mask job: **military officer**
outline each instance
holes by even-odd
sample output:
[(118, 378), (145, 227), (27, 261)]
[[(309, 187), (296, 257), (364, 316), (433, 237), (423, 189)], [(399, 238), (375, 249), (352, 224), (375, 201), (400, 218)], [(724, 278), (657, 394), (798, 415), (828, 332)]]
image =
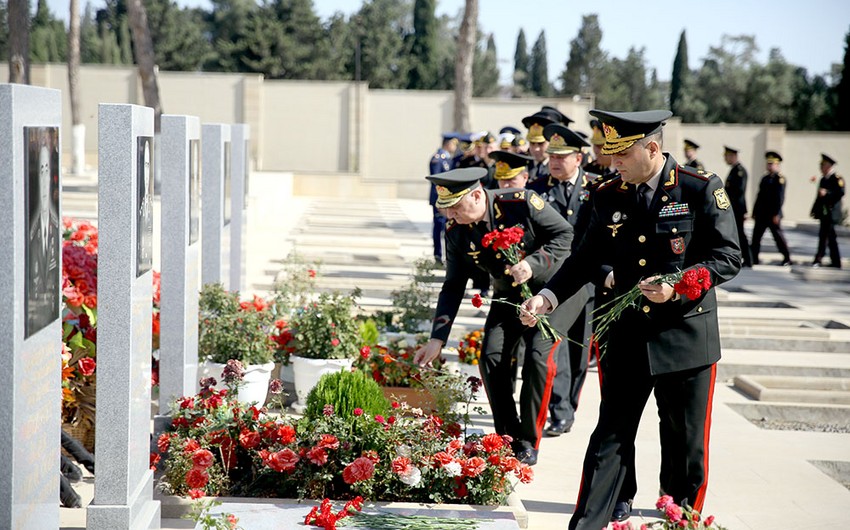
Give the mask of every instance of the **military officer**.
[(530, 156), (522, 155), (507, 151), (495, 151), (490, 155), (495, 162), (494, 178), (498, 185), (499, 189), (512, 188), (525, 188), (528, 180), (528, 166), (533, 160)]
[(529, 182), (533, 182), (538, 179), (544, 178), (549, 176), (549, 159), (546, 151), (548, 145), (543, 134), (543, 129), (545, 126), (555, 122), (548, 113), (538, 112), (522, 119), (523, 125), (528, 128), (527, 140), (529, 143), (529, 151), (533, 157), (534, 161), (529, 170)]
[(616, 171), (611, 166), (612, 160), (610, 155), (603, 155), (600, 148), (605, 144), (605, 139), (600, 121), (595, 119), (590, 121), (590, 125), (592, 129), (592, 134), (590, 141), (593, 151), (593, 158), (588, 160), (584, 168), (586, 173), (597, 175), (602, 178), (597, 180), (597, 184), (616, 176)]
[[(493, 191), (482, 189), (479, 180), (483, 175), (482, 168), (471, 168), (428, 177), (437, 187), (439, 198), (436, 206), (445, 209), (449, 221), (447, 227), (447, 262), (446, 277), (439, 295), (430, 341), (415, 353), (415, 363), (427, 364), (437, 357), (447, 340), (463, 296), (465, 286), (472, 270), (485, 270), (494, 278), (494, 298), (502, 298), (517, 304), (522, 301), (520, 284), (525, 283), (534, 291), (542, 287), (558, 268), (569, 251), (573, 228), (536, 193), (530, 190), (511, 188)], [(492, 411), (496, 433), (510, 435), (514, 440), (513, 447), (518, 459), (532, 465), (536, 463), (539, 443), (545, 421), (551, 384), (556, 372), (555, 342), (537, 329), (524, 327), (517, 317), (517, 309), (511, 305), (494, 302), (490, 307), (484, 327), (484, 340), (479, 367)], [(489, 232), (520, 226), (525, 231), (520, 246), (527, 254), (517, 265), (510, 265), (500, 251), (482, 245), (482, 237)], [(521, 338), (525, 348), (525, 360), (522, 370), (522, 385), (518, 412), (511, 388), (513, 351)], [(563, 310), (557, 310), (551, 316), (550, 323), (557, 329), (564, 329), (562, 320)]]
[[(458, 146), (458, 141), (456, 133), (447, 133), (442, 134), (442, 145), (434, 154), (431, 158), (429, 165), (429, 174), (434, 175), (450, 171), (453, 166), (453, 158)], [(436, 263), (441, 266), (443, 262), (443, 257), (442, 242), (445, 232), (446, 219), (436, 207), (437, 195), (435, 186), (431, 184), (429, 199), (429, 203), (432, 207), (433, 217), (432, 233), (434, 254), (434, 258)]]
[(747, 181), (748, 175), (746, 170), (740, 162), (738, 158), (738, 149), (724, 145), (724, 160), (730, 166), (730, 170), (725, 182), (724, 187), (730, 200), (735, 218), (738, 231), (738, 237), (742, 253), (743, 267), (752, 267), (752, 262), (750, 250), (744, 230), (744, 222), (747, 212), (746, 197)]
[(704, 166), (696, 157), (696, 153), (700, 146), (692, 140), (686, 139), (684, 141), (684, 147), (685, 161), (683, 165), (695, 168), (700, 170), (704, 170)]
[(613, 266), (609, 283), (617, 296), (637, 285), (643, 297), (635, 307), (625, 309), (611, 329), (601, 366), (605, 371), (602, 383), (599, 419), (586, 451), (579, 497), (569, 526), (571, 530), (605, 528), (610, 520), (634, 452), (634, 439), (649, 392), (655, 393), (662, 434), (669, 436), (670, 454), (675, 455), (672, 480), (666, 492), (679, 504), (686, 503), (701, 512), (707, 487), (708, 443), (716, 364), (721, 355), (715, 290), (710, 289), (693, 300), (675, 294), (671, 285), (649, 283), (653, 276), (699, 267), (706, 267), (715, 286), (731, 279), (739, 272), (741, 260), (732, 208), (720, 179), (714, 174), (679, 165), (671, 155), (662, 151), (662, 124), (673, 115), (670, 111), (610, 112), (595, 110), (590, 112), (602, 121), (606, 138), (602, 153), (613, 155), (619, 176), (600, 185), (593, 196), (590, 222), (584, 239), (542, 291), (524, 303), (521, 319), (531, 326), (536, 320), (533, 315), (557, 309), (570, 295), (579, 290), (604, 263)]
[(791, 266), (790, 252), (781, 228), (782, 208), (785, 196), (785, 178), (780, 172), (781, 155), (775, 151), (767, 151), (765, 155), (767, 172), (761, 180), (753, 211), (754, 225), (751, 244), (752, 264), (759, 264), (759, 257), (761, 240), (766, 230), (770, 230), (778, 250), (783, 255), (782, 266)]
[(843, 219), (843, 214), (841, 206), (841, 200), (845, 193), (844, 187), (845, 183), (843, 178), (835, 173), (835, 160), (827, 154), (821, 153), (820, 169), (822, 176), (819, 183), (818, 192), (811, 211), (812, 217), (820, 221), (820, 226), (817, 250), (813, 262), (813, 266), (820, 266), (828, 245), (832, 267), (841, 268), (841, 261), (835, 226), (840, 225)]

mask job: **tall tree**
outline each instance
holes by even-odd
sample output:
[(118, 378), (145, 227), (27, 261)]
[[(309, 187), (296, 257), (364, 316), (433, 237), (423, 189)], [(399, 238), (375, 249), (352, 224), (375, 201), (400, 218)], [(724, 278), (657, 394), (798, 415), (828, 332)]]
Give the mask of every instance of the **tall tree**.
[(102, 45), (99, 34), (97, 24), (93, 16), (93, 10), (90, 2), (87, 1), (83, 15), (80, 21), (80, 59), (81, 63), (97, 63), (101, 62), (102, 56)]
[(213, 7), (209, 20), (210, 40), (214, 49), (214, 54), (204, 69), (213, 71), (236, 72), (243, 72), (250, 71), (244, 61), (247, 51), (247, 39), (252, 16), (259, 8), (252, 0), (212, 0)]
[(673, 66), (670, 93), (670, 109), (676, 116), (681, 116), (680, 105), (685, 88), (689, 77), (688, 54), (686, 36), (684, 28), (680, 35), (677, 52)]
[(404, 0), (367, 0), (357, 14), (360, 32), (360, 46), (362, 79), (368, 81), (370, 86), (376, 88), (404, 88), (407, 84), (409, 65), (406, 35), (410, 32), (411, 20), (409, 8)]
[(435, 86), (438, 66), (436, 54), (438, 29), (438, 22), (435, 14), (436, 8), (436, 0), (415, 0), (413, 15), (413, 30), (411, 48), (411, 65), (407, 89), (430, 89)]
[(85, 127), (82, 123), (80, 108), (79, 85), (79, 73), (81, 56), (80, 47), (80, 15), (79, 0), (70, 0), (69, 13), (68, 48), (68, 78), (72, 128), (71, 141), (71, 151), (72, 155), (71, 166), (71, 174), (81, 174), (84, 167), (84, 152)]
[(755, 57), (758, 50), (754, 36), (743, 35), (737, 36), (723, 35), (720, 47), (710, 47), (703, 65), (698, 72), (693, 88), (695, 97), (705, 105), (705, 114), (703, 120), (710, 123), (724, 122), (731, 123), (747, 123), (746, 117), (750, 112), (748, 108), (750, 104), (747, 100), (747, 89), (752, 69), (756, 66)]
[(9, 34), (8, 29), (8, 9), (6, 0), (0, 0), (0, 62), (8, 59)]
[(550, 82), (548, 78), (548, 67), (545, 31), (542, 29), (532, 49), (530, 69), (530, 88), (537, 96), (547, 97), (551, 95), (552, 91)]
[(29, 13), (29, 0), (9, 0), (8, 7), (9, 49), (9, 82), (14, 83), (29, 84), (29, 24), (30, 20)]
[(582, 24), (576, 37), (571, 41), (569, 57), (565, 69), (560, 76), (562, 86), (561, 93), (567, 95), (581, 94), (595, 92), (604, 87), (603, 78), (610, 72), (607, 68), (608, 58), (600, 46), (602, 35), (596, 14), (582, 16)]
[(206, 30), (201, 13), (193, 9), (180, 9), (173, 0), (145, 0), (152, 42), (154, 46), (155, 58), (156, 63), (161, 70), (167, 71), (171, 70), (192, 71), (199, 70), (212, 52), (211, 47), (204, 34)]
[(36, 12), (31, 21), (30, 34), (30, 60), (37, 63), (54, 62), (61, 62), (65, 60), (67, 55), (67, 40), (64, 24), (51, 13), (46, 0), (38, 0)]
[(530, 90), (530, 58), (528, 52), (528, 48), (524, 30), (520, 28), (517, 38), (514, 59), (514, 71), (513, 76), (514, 92), (516, 96), (520, 96), (526, 93)]
[(850, 30), (845, 37), (845, 48), (843, 60), (843, 66), (840, 75), (840, 80), (836, 83), (835, 88), (836, 99), (835, 106), (835, 126), (836, 130), (845, 131), (850, 131)]
[(160, 118), (162, 113), (154, 54), (153, 45), (148, 24), (146, 10), (141, 0), (128, 0), (127, 7), (132, 34), (136, 61), (141, 79), (145, 105), (153, 109), (155, 118), (155, 132), (160, 133)]
[(477, 45), (475, 56), (473, 63), (473, 96), (478, 97), (487, 97), (496, 95), (499, 90), (499, 74), (497, 54), (495, 42), (493, 34), (489, 34), (486, 43), (486, 47), (482, 50)]
[(614, 108), (625, 111), (644, 110), (657, 107), (663, 103), (659, 100), (657, 92), (651, 91), (648, 85), (649, 77), (645, 56), (645, 49), (631, 47), (625, 59), (613, 59), (607, 69), (610, 80), (604, 87), (598, 91), (596, 104), (602, 108)]
[(472, 65), (474, 57), (477, 31), (478, 0), (465, 0), (465, 6), (458, 39), (457, 50), (457, 57), (455, 66), (453, 128), (458, 131), (470, 131), (470, 108), (473, 88), (472, 71)]

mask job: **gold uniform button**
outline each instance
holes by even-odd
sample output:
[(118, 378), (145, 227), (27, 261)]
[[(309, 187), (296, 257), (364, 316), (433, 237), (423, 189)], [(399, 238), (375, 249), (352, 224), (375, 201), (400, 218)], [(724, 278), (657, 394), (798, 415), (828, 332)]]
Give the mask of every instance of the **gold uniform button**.
[(501, 254), (500, 253), (496, 253), (495, 257), (498, 259), (502, 258), (501, 257)]
[(638, 240), (640, 243), (644, 243), (646, 240), (646, 236), (642, 235), (641, 234), (638, 238)]
[(644, 259), (640, 259), (638, 263), (641, 266), (645, 266), (646, 264), (646, 260)]
[(504, 225), (500, 224), (498, 228), (500, 229), (498, 230), (502, 230), (504, 229)]
[(644, 305), (642, 308), (642, 311), (645, 313), (649, 313), (650, 311), (650, 307), (648, 305)]
[(567, 212), (568, 215), (572, 215), (573, 214), (573, 210), (572, 209), (568, 209)]
[(672, 233), (674, 233), (674, 234), (678, 232), (678, 229), (674, 227), (674, 228), (671, 229)]

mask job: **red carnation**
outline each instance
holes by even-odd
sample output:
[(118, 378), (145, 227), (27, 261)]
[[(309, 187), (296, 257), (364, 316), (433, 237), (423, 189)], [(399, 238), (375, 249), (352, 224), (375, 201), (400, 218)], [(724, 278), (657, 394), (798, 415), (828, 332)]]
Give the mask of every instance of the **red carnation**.
[(492, 453), (498, 451), (502, 448), (504, 444), (503, 440), (501, 436), (495, 433), (490, 433), (485, 436), (482, 440), (483, 449), (489, 453)]
[(465, 461), (463, 465), (463, 472), (464, 476), (471, 477), (475, 477), (484, 472), (486, 468), (486, 462), (482, 458), (478, 457), (472, 457)]
[(170, 443), (171, 436), (167, 433), (162, 433), (159, 437), (157, 441), (157, 447), (160, 453), (164, 453), (168, 450)]
[(339, 441), (337, 437), (333, 435), (327, 434), (322, 434), (319, 441), (317, 445), (322, 448), (335, 450), (339, 448)]
[(295, 470), (296, 465), (300, 458), (295, 452), (288, 448), (282, 450), (269, 455), (268, 462), (269, 467), (276, 471), (283, 472), (290, 472)]
[(369, 458), (363, 457), (359, 457), (346, 467), (343, 472), (343, 479), (345, 483), (350, 484), (367, 480), (373, 476), (374, 472), (374, 463)]
[(198, 499), (204, 496), (204, 491), (203, 489), (199, 489), (193, 488), (188, 491), (188, 495), (193, 499)]
[(483, 306), (484, 305), (484, 301), (480, 294), (475, 294), (472, 298), (471, 302), (474, 307), (479, 308)]
[(396, 457), (392, 462), (392, 471), (397, 474), (402, 474), (406, 472), (410, 469), (411, 463), (410, 459), (406, 457)]
[(205, 469), (198, 467), (194, 467), (186, 474), (186, 483), (189, 488), (203, 488), (207, 483), (209, 479), (209, 476)]
[(214, 460), (213, 454), (208, 450), (204, 449), (199, 449), (192, 454), (192, 460), (195, 467), (206, 468), (210, 467), (213, 464)]
[(325, 449), (320, 447), (315, 447), (308, 450), (306, 454), (306, 458), (312, 463), (318, 466), (322, 466), (327, 463), (328, 459), (327, 453)]
[(260, 435), (258, 432), (249, 430), (244, 428), (239, 435), (239, 441), (242, 446), (247, 449), (251, 449), (257, 446), (260, 442)]

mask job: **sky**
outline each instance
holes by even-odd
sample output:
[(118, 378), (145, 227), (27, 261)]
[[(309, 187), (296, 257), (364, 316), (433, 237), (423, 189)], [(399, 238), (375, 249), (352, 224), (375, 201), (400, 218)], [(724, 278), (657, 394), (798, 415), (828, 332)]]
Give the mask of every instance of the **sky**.
[[(601, 47), (610, 57), (625, 58), (630, 47), (644, 48), (648, 66), (657, 70), (659, 80), (669, 80), (681, 30), (686, 30), (690, 69), (699, 68), (710, 47), (720, 47), (723, 35), (753, 35), (760, 50), (757, 59), (764, 64), (771, 48), (778, 48), (789, 63), (806, 68), (810, 75), (830, 73), (832, 63), (843, 62), (845, 37), (850, 29), (850, 0), (775, 0), (771, 2), (752, 0), (647, 0), (640, 2), (613, 0), (576, 2), (572, 0), (479, 0), (479, 28), (494, 35), (503, 83), (511, 77), (517, 36), (520, 28), (524, 30), (530, 52), (541, 31), (545, 31), (547, 47), (548, 73), (551, 80), (556, 80), (566, 65), (571, 41), (578, 33), (583, 15), (597, 13), (602, 35)], [(325, 20), (338, 11), (348, 14), (356, 12), (362, 0), (313, 0), (317, 14)], [(464, 0), (437, 0), (437, 14), (458, 15), (465, 4)], [(47, 0), (54, 14), (65, 18), (69, 0)], [(177, 0), (179, 5), (211, 8), (210, 0)], [(102, 0), (90, 0), (95, 10), (106, 3)], [(87, 0), (80, 0), (82, 10)]]

